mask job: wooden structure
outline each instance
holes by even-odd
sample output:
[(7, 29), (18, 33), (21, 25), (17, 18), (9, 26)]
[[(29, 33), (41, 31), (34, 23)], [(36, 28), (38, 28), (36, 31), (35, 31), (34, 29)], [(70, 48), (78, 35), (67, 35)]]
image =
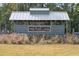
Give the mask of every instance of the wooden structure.
[(14, 32), (19, 33), (33, 34), (36, 35), (40, 34), (51, 35), (64, 35), (66, 31), (66, 24), (69, 19), (67, 12), (52, 11), (49, 10), (49, 8), (30, 8), (30, 10), (28, 11), (14, 11), (12, 12), (9, 20), (14, 21), (15, 25), (14, 28)]

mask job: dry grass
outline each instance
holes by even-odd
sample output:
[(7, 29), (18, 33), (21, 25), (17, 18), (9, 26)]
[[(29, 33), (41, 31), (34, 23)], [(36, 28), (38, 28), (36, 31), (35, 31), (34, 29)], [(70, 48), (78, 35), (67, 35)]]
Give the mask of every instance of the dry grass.
[(36, 55), (41, 56), (39, 55), (44, 56), (74, 56), (72, 55), (76, 56), (79, 55), (79, 45), (75, 45), (65, 44), (57, 44), (43, 45), (36, 44), (34, 45), (18, 45), (4, 44), (0, 44), (0, 55), (4, 56), (2, 55), (12, 56), (10, 55), (15, 56), (31, 56), (29, 55), (34, 56), (38, 56)]
[(64, 43), (75, 44), (79, 44), (79, 36), (75, 35), (69, 34), (62, 36), (57, 35), (53, 36), (45, 35), (39, 36), (41, 35), (36, 36), (34, 35), (30, 35), (30, 36), (26, 34), (20, 34), (12, 33), (10, 34), (1, 34), (0, 37), (0, 45), (1, 43), (4, 44), (36, 44), (37, 43), (42, 44), (46, 44), (59, 43)]

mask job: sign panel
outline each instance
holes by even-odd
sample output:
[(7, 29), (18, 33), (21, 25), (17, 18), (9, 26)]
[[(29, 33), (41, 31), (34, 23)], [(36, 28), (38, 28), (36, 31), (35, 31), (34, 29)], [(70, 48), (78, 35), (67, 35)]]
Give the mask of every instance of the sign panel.
[(44, 26), (38, 26), (32, 27), (33, 26), (29, 27), (29, 31), (35, 32), (39, 32), (40, 31), (44, 32), (47, 31), (45, 32), (50, 31), (50, 27)]

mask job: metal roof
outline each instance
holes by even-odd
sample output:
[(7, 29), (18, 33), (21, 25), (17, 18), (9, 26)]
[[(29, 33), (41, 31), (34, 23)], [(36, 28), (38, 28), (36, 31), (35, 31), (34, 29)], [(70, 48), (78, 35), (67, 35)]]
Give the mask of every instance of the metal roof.
[(49, 8), (31, 8), (28, 10), (33, 11), (49, 11)]
[(11, 15), (9, 19), (10, 20), (69, 20), (69, 16), (68, 16), (67, 12), (59, 12), (53, 11), (49, 11), (49, 14), (30, 14), (30, 11), (13, 11), (11, 14)]

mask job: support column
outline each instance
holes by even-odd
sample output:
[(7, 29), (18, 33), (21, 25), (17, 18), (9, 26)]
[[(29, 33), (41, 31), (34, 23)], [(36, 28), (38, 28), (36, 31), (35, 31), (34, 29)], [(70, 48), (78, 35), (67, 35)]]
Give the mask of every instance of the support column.
[(15, 31), (15, 27), (16, 23), (13, 21), (14, 22), (13, 31), (14, 33)]
[(50, 19), (50, 24), (52, 27), (52, 21)]
[(68, 32), (68, 21), (66, 21), (66, 35)]

